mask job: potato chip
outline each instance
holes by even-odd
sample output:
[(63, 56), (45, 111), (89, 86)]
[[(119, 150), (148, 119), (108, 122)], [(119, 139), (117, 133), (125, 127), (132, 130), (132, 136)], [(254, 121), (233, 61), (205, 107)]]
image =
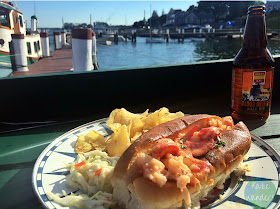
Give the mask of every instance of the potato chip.
[(75, 147), (75, 153), (83, 152), (87, 152), (95, 149), (103, 151), (106, 149), (110, 156), (120, 155), (139, 137), (144, 133), (156, 126), (168, 121), (184, 116), (183, 112), (171, 113), (164, 107), (160, 109), (149, 115), (148, 114), (148, 110), (141, 114), (135, 114), (128, 111), (124, 108), (118, 109), (113, 110), (110, 115), (106, 123), (111, 129), (114, 133), (105, 140), (102, 135), (92, 130), (85, 136), (82, 135), (78, 137)]
[(128, 131), (130, 134), (130, 138), (133, 138), (137, 132), (141, 132), (143, 131), (144, 123), (144, 119), (145, 121), (147, 114), (148, 116), (148, 110), (141, 114), (135, 114), (128, 111), (124, 108), (120, 108), (122, 109), (116, 109), (112, 111), (110, 115), (108, 120), (106, 122), (109, 127), (110, 127), (111, 124), (118, 123), (124, 125), (126, 125), (129, 130)]
[(119, 123), (128, 126), (132, 120), (136, 118), (141, 119), (139, 120), (145, 119), (148, 114), (148, 110), (141, 114), (135, 114), (128, 111), (124, 108), (120, 108), (122, 109), (116, 109), (112, 111), (110, 115), (108, 120), (106, 122), (108, 126), (113, 123)]
[(105, 139), (103, 135), (93, 130), (92, 130), (86, 135), (85, 136), (85, 140), (91, 144), (96, 150), (100, 150), (101, 151), (105, 150), (106, 144)]
[(107, 147), (106, 145), (107, 152), (109, 155), (110, 156), (121, 155), (130, 145), (131, 144), (128, 130), (126, 125), (122, 125), (118, 123), (115, 124), (110, 126), (114, 132), (108, 139), (107, 142)]
[(139, 137), (144, 133), (142, 132), (138, 132), (131, 138), (130, 142), (131, 140), (131, 144), (132, 143)]
[(92, 145), (90, 143), (86, 142), (85, 137), (84, 135), (79, 135), (79, 136), (75, 144), (75, 153), (83, 153), (88, 152), (92, 150)]
[(85, 135), (80, 135), (77, 140), (75, 146), (75, 151), (76, 153), (87, 152), (94, 150), (97, 150), (104, 151), (106, 146), (105, 140), (104, 136), (93, 130), (91, 130), (84, 136)]
[(170, 113), (168, 109), (165, 107), (162, 108), (147, 116), (146, 120), (144, 122), (145, 124), (143, 129), (145, 130), (149, 130), (154, 127), (163, 123), (177, 118), (185, 116), (184, 115), (184, 113), (180, 112), (174, 113)]

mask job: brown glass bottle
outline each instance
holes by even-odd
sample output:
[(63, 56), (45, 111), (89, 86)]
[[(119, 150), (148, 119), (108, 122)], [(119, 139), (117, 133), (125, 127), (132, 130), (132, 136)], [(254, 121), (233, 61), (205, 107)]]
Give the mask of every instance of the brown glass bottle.
[(235, 58), (233, 63), (232, 76), (231, 108), (232, 116), (235, 120), (241, 120), (245, 121), (252, 120), (259, 120), (266, 121), (270, 114), (273, 82), (274, 65), (274, 61), (267, 47), (267, 40), (265, 18), (265, 6), (255, 6), (249, 8), (241, 49)]

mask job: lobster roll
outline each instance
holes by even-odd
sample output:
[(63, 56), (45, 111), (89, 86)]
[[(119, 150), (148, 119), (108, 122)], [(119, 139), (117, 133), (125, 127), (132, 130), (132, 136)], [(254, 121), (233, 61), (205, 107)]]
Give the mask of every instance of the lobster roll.
[(203, 200), (214, 187), (221, 188), (232, 172), (238, 171), (239, 175), (244, 174), (240, 171), (240, 167), (243, 163), (243, 156), (249, 151), (251, 144), (251, 137), (247, 127), (242, 121), (234, 125), (231, 116), (222, 117), (204, 114), (199, 115), (190, 115), (167, 122), (155, 127), (142, 135), (124, 152), (117, 163), (113, 173), (112, 182), (114, 189), (113, 193), (114, 197), (122, 208), (145, 209), (196, 208), (200, 208), (200, 201)]

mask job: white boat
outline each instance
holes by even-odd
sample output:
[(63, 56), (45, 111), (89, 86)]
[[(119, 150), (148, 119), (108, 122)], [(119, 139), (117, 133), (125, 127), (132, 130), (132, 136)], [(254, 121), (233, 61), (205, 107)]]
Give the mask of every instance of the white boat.
[[(101, 44), (106, 45), (104, 44), (109, 45), (107, 44), (111, 42), (111, 44), (114, 40), (114, 35), (112, 34), (102, 34), (102, 36), (97, 36), (97, 39), (96, 40), (97, 44)], [(118, 35), (118, 41), (121, 42), (125, 42), (128, 40), (126, 39), (121, 35)]]
[(201, 41), (203, 42), (207, 39), (203, 38), (190, 38), (191, 41)]
[(112, 42), (109, 38), (107, 41), (106, 39), (106, 45), (108, 45), (108, 46), (112, 44)]
[[(11, 2), (1, 1), (0, 4), (0, 63), (6, 64), (10, 64), (10, 51), (9, 42), (11, 42), (11, 34), (24, 34), (28, 52), (27, 55), (28, 64), (32, 64), (32, 63), (37, 61), (42, 55), (42, 49), (41, 45), (40, 34), (34, 31), (32, 34), (27, 35), (26, 30), (25, 19), (24, 21), (23, 15)], [(36, 16), (32, 16), (34, 23), (38, 22)]]
[(162, 39), (158, 39), (152, 38), (154, 39), (150, 38), (146, 38), (146, 43), (164, 43), (164, 40)]

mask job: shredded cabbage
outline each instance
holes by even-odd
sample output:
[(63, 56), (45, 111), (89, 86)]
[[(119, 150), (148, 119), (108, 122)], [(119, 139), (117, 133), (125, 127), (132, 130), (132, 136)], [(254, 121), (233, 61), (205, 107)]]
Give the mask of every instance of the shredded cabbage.
[(108, 153), (96, 150), (87, 153), (79, 154), (78, 153), (77, 160), (65, 166), (69, 171), (70, 169), (70, 174), (67, 178), (67, 182), (68, 186), (74, 189), (78, 189), (84, 193), (80, 193), (67, 195), (65, 191), (62, 191), (63, 197), (61, 197), (51, 192), (46, 193), (49, 199), (55, 202), (64, 206), (74, 206), (80, 208), (96, 208), (101, 209), (108, 208), (116, 203), (113, 198), (113, 188), (111, 184), (111, 179), (113, 172), (113, 170), (120, 156), (110, 157), (106, 154)]

